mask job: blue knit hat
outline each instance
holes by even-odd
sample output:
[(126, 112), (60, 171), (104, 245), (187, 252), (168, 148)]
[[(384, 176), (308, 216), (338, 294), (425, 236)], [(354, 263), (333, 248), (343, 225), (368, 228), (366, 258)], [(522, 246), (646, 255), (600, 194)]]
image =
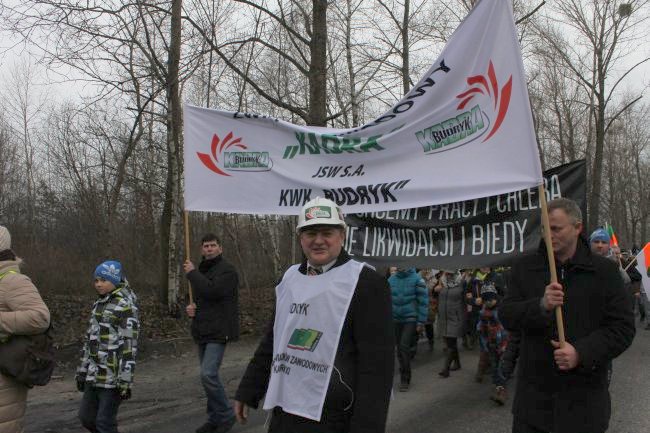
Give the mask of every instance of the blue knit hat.
[(106, 261), (97, 266), (94, 273), (94, 278), (101, 278), (112, 283), (116, 287), (119, 285), (122, 279), (122, 266), (120, 262), (116, 261)]
[(589, 238), (589, 242), (591, 243), (595, 241), (602, 241), (608, 243), (610, 242), (610, 237), (607, 231), (603, 228), (598, 228), (591, 234)]

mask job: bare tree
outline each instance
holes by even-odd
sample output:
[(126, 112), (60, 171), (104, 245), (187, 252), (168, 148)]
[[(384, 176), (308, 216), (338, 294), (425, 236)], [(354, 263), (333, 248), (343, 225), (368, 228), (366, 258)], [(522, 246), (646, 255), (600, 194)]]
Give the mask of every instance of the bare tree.
[[(14, 131), (14, 136), (20, 144), (20, 156), (22, 156), (23, 172), (25, 182), (24, 195), (21, 206), (22, 210), (22, 218), (26, 227), (33, 226), (35, 222), (36, 182), (36, 173), (38, 169), (38, 157), (34, 137), (37, 124), (42, 117), (46, 104), (47, 96), (45, 92), (38, 92), (36, 78), (36, 67), (29, 61), (24, 60), (14, 65), (7, 82), (7, 87), (1, 95), (5, 102), (5, 113)], [(25, 239), (30, 245), (37, 241), (28, 230)]]
[(648, 217), (650, 213), (650, 194), (648, 190), (650, 182), (642, 173), (650, 171), (650, 161), (648, 157), (650, 149), (650, 134), (647, 128), (643, 126), (643, 120), (649, 113), (648, 105), (637, 105), (626, 111), (609, 128), (606, 141), (606, 157), (604, 163), (606, 177), (603, 187), (604, 205), (603, 210), (608, 219), (616, 229), (618, 240), (629, 247), (633, 244), (642, 245), (646, 238)]
[[(168, 249), (167, 272), (167, 296), (166, 303), (175, 315), (179, 299), (179, 273), (178, 269), (179, 243), (178, 235), (180, 234), (182, 193), (181, 189), (182, 177), (182, 145), (181, 141), (182, 119), (182, 111), (180, 93), (180, 80), (179, 69), (181, 54), (181, 22), (182, 0), (172, 0), (170, 47), (168, 53), (168, 70), (166, 87), (167, 91), (168, 121), (167, 120), (168, 172), (167, 193), (165, 199), (165, 211), (169, 212), (168, 241), (165, 245)], [(167, 230), (167, 226), (163, 223), (163, 229)]]
[[(328, 4), (326, 0), (313, 0), (309, 3), (303, 0), (279, 1), (275, 7), (247, 0), (234, 0), (251, 9), (255, 16), (263, 15), (261, 27), (256, 27), (253, 34), (236, 35), (217, 45), (210, 36), (211, 28), (205, 28), (200, 10), (192, 11), (185, 18), (229, 68), (241, 78), (262, 97), (277, 107), (284, 109), (311, 125), (325, 126), (329, 117), (327, 113), (327, 12)], [(274, 65), (281, 65), (307, 84), (305, 95), (289, 94), (292, 88), (276, 87), (281, 82), (275, 72), (271, 73), (263, 62), (269, 58), (264, 56), (251, 63), (250, 58), (243, 49), (247, 44), (258, 44), (265, 47), (275, 61)], [(292, 83), (297, 88), (306, 88), (298, 83)], [(279, 77), (288, 77), (286, 73)]]
[[(7, 120), (5, 119), (4, 114), (0, 114), (0, 155), (3, 155), (0, 159), (0, 220), (6, 224), (11, 223), (17, 220), (18, 215), (14, 213), (15, 209), (14, 203), (17, 203), (17, 193), (21, 190), (22, 183), (20, 178), (19, 167), (22, 165), (19, 161), (18, 146), (13, 136), (12, 131)], [(0, 112), (4, 113), (5, 111), (0, 104)]]
[[(575, 80), (581, 85), (590, 100), (590, 117), (593, 133), (588, 136), (588, 152), (593, 154), (590, 176), (591, 181), (589, 197), (589, 226), (594, 226), (600, 220), (601, 184), (603, 173), (603, 156), (606, 133), (613, 122), (632, 105), (640, 100), (640, 95), (624, 104), (617, 101), (619, 87), (636, 67), (650, 61), (650, 57), (646, 57), (629, 66), (622, 65), (623, 60), (633, 51), (635, 42), (648, 33), (648, 0), (557, 0), (554, 4), (552, 12), (547, 15), (543, 26), (538, 27), (543, 43), (553, 50), (555, 58), (571, 71)], [(571, 36), (561, 33), (553, 23), (560, 22), (570, 30)], [(622, 73), (616, 74), (616, 68), (623, 68)], [(571, 43), (566, 42), (570, 36)]]

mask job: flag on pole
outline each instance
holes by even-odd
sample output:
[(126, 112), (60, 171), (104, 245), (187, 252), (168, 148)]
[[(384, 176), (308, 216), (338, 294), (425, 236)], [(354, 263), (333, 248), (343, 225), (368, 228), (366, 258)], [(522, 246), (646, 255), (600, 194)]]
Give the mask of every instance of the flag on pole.
[(184, 115), (185, 209), (189, 210), (240, 213), (297, 214), (304, 203), (318, 196), (334, 200), (347, 213), (405, 209), (470, 200), (536, 187), (542, 183), (542, 174), (521, 53), (510, 0), (481, 0), (458, 27), (436, 60), (414, 88), (384, 114), (364, 125), (351, 129), (338, 129), (296, 125), (270, 116), (208, 109), (185, 104)]
[(642, 277), (642, 285), (645, 293), (650, 299), (650, 242), (648, 242), (636, 257), (637, 261), (636, 267)]
[(610, 237), (610, 246), (619, 246), (618, 241), (614, 232), (614, 230), (612, 226), (608, 223), (606, 223), (607, 231)]

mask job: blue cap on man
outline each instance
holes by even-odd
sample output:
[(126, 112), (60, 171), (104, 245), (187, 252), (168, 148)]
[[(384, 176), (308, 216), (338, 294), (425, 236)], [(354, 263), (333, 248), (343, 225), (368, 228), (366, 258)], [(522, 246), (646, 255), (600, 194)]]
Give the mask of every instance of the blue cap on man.
[(592, 232), (592, 233), (589, 238), (589, 242), (591, 243), (595, 241), (600, 241), (608, 243), (610, 242), (610, 237), (607, 231), (603, 228), (599, 228)]

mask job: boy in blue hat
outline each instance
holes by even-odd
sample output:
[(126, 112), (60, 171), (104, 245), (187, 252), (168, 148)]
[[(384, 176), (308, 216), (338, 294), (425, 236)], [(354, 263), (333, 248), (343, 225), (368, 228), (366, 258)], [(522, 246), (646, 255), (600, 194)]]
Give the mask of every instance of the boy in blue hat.
[(78, 390), (83, 393), (79, 416), (82, 425), (91, 432), (104, 433), (117, 433), (117, 414), (121, 401), (130, 399), (137, 351), (137, 341), (139, 330), (137, 299), (123, 274), (122, 265), (117, 261), (105, 261), (96, 268), (94, 274), (94, 284), (98, 297), (93, 306), (82, 350), (81, 362), (75, 377)]

